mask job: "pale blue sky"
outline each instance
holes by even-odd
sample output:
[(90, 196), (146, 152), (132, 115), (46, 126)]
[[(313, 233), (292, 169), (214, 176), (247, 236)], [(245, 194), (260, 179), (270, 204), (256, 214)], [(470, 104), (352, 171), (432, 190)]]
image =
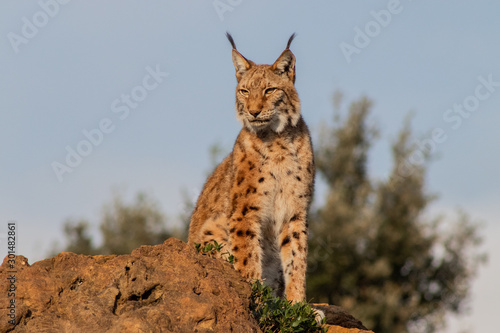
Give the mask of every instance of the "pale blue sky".
[[(336, 90), (344, 92), (347, 101), (366, 95), (374, 100), (372, 119), (381, 128), (382, 136), (371, 155), (370, 173), (382, 179), (391, 168), (389, 144), (395, 137), (409, 111), (415, 111), (413, 128), (423, 139), (433, 129), (442, 128), (447, 140), (436, 145), (439, 157), (429, 168), (428, 189), (441, 195), (430, 212), (451, 214), (459, 206), (474, 217), (485, 221), (486, 248), (490, 253), (490, 263), (481, 272), (473, 293), (473, 314), (452, 325), (468, 327), (472, 333), (494, 328), (494, 309), (499, 309), (500, 247), (496, 239), (500, 233), (500, 178), (498, 174), (500, 163), (500, 86), (494, 84), (500, 81), (500, 3), (492, 1), (444, 1), (423, 3), (415, 1), (314, 1), (251, 1), (246, 0), (142, 2), (134, 1), (70, 1), (65, 5), (52, 0), (25, 2), (9, 0), (0, 4), (0, 226), (12, 219), (19, 223), (19, 251), (33, 261), (43, 259), (53, 242), (62, 239), (61, 224), (67, 217), (84, 218), (96, 221), (103, 203), (109, 201), (113, 187), (126, 188), (131, 196), (140, 190), (152, 193), (172, 222), (182, 205), (181, 187), (196, 197), (201, 187), (209, 164), (208, 146), (217, 141), (229, 150), (240, 128), (234, 114), (234, 70), (231, 60), (231, 48), (223, 33), (231, 31), (241, 54), (258, 63), (272, 63), (282, 51), (291, 33), (298, 33), (291, 48), (297, 59), (297, 87), (302, 103), (302, 111), (317, 143), (319, 124), (332, 119), (331, 93)], [(65, 164), (67, 148), (88, 150), (83, 132), (97, 128), (102, 121), (108, 122), (110, 133), (95, 137), (98, 143), (72, 172), (64, 174), (60, 183), (52, 167), (54, 161)], [(372, 35), (348, 60), (341, 50), (342, 43), (359, 46), (358, 28)], [(465, 104), (476, 111), (451, 114), (454, 104)], [(124, 95), (134, 95), (138, 103), (127, 106)], [(227, 11), (218, 13), (214, 6), (218, 3), (226, 4)], [(490, 88), (483, 85), (478, 77), (495, 82)], [(384, 22), (378, 24), (372, 11), (380, 14)], [(392, 10), (391, 18), (381, 15), (381, 10)], [(150, 71), (160, 72), (155, 82)], [(6, 244), (0, 251), (4, 257)], [(128, 116), (121, 120), (128, 107)]]

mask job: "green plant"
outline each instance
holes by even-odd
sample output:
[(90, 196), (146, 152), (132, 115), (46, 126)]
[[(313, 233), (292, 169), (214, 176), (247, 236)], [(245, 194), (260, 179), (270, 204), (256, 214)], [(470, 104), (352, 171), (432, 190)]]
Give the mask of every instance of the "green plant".
[(215, 256), (217, 252), (220, 252), (223, 246), (223, 244), (219, 244), (215, 241), (212, 243), (207, 243), (203, 248), (200, 243), (195, 243), (195, 247), (197, 251), (198, 252), (204, 254), (204, 255)]
[(269, 286), (266, 286), (259, 281), (252, 283), (252, 291), (250, 308), (262, 331), (266, 333), (271, 333), (278, 332), (282, 333), (303, 332), (326, 332), (322, 326), (325, 322), (324, 318), (320, 324), (315, 319), (316, 315), (314, 311), (307, 302), (297, 302), (293, 304), (284, 298), (278, 297), (274, 297), (272, 290)]
[(232, 266), (234, 263), (234, 256), (227, 251), (223, 253), (222, 254), (221, 251), (224, 246), (224, 244), (213, 241), (213, 243), (208, 243), (203, 246), (199, 243), (194, 243), (196, 249), (198, 253), (212, 257), (215, 257), (217, 253), (221, 253), (220, 255), (220, 256), (228, 261)]
[[(252, 285), (252, 289), (250, 309), (253, 315), (257, 320), (262, 331), (266, 333), (296, 333), (301, 332), (305, 333), (312, 332), (326, 332), (322, 327), (324, 320), (319, 324), (316, 320), (316, 315), (314, 311), (307, 302), (298, 302), (293, 304), (284, 298), (278, 297), (274, 297), (272, 289), (257, 280)], [(224, 245), (214, 241), (203, 246), (199, 243), (194, 243), (197, 252), (210, 257), (215, 258), (218, 253), (232, 265), (234, 262), (234, 256), (227, 251), (223, 253), (221, 252)]]

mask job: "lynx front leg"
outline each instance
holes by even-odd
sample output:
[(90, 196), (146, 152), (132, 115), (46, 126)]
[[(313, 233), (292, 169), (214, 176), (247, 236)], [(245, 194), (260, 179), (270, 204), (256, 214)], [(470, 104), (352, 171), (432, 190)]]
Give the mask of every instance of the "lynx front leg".
[(307, 230), (305, 218), (300, 214), (295, 214), (284, 227), (279, 237), (281, 248), (281, 258), (284, 269), (285, 291), (287, 299), (296, 302), (305, 301), (305, 280), (307, 265)]
[[(249, 210), (256, 207), (244, 205), (239, 214), (235, 214), (230, 221), (230, 233), (231, 253), (234, 257), (234, 268), (241, 273), (243, 277), (250, 281), (255, 279), (262, 280), (262, 268), (261, 264), (262, 256), (262, 251), (259, 240), (261, 236), (260, 224), (259, 223), (256, 214), (249, 214)], [(242, 215), (238, 217), (234, 217), (234, 216)], [(253, 215), (251, 216), (244, 216), (246, 215)]]

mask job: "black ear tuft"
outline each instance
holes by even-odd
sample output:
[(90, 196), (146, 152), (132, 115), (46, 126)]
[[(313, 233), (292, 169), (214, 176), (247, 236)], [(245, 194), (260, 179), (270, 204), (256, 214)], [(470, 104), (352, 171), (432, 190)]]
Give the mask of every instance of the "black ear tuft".
[(286, 49), (290, 49), (289, 48), (292, 42), (296, 36), (296, 33), (293, 33), (289, 39), (287, 45)]
[(242, 55), (237, 51), (235, 43), (230, 33), (226, 31), (226, 36), (231, 44), (233, 49), (232, 50), (232, 58), (233, 62), (236, 72), (236, 77), (238, 82), (239, 82), (243, 75), (254, 65), (255, 65), (252, 61), (248, 60)]
[(234, 41), (230, 33), (228, 32), (226, 32), (226, 36), (229, 41), (231, 44), (233, 49), (236, 49), (236, 46)]

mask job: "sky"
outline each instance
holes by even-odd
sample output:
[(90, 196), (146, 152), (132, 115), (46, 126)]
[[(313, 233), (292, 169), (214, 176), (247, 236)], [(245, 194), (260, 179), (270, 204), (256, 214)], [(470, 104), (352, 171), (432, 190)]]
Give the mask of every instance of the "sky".
[(25, 2), (9, 0), (0, 2), (0, 229), (0, 256), (7, 255), (6, 233), (9, 221), (17, 222), (17, 253), (27, 256), (31, 263), (45, 258), (55, 244), (64, 245), (62, 224), (67, 218), (91, 220), (94, 233), (104, 203), (109, 202), (115, 190), (130, 198), (142, 190), (156, 199), (172, 225), (183, 206), (182, 190), (195, 200), (210, 168), (209, 145), (217, 143), (229, 152), (241, 126), (235, 118), (234, 101), (235, 78), (230, 45), (223, 34), (230, 31), (241, 54), (257, 63), (272, 63), (284, 49), (291, 33), (298, 33), (290, 49), (296, 55), (297, 89), (301, 99), (302, 113), (317, 143), (320, 125), (333, 123), (332, 94), (341, 90), (345, 104), (365, 95), (374, 101), (370, 119), (382, 132), (370, 155), (369, 172), (375, 179), (383, 179), (391, 172), (390, 147), (408, 114), (412, 112), (412, 127), (423, 149), (431, 149), (435, 157), (429, 168), (427, 191), (440, 195), (427, 212), (454, 222), (458, 207), (483, 224), (484, 250), (490, 254), (488, 264), (482, 267), (473, 285), (470, 314), (451, 319), (445, 333), (493, 331), (496, 327), (494, 311), (500, 307), (500, 241), (500, 204), (500, 130), (500, 65), (500, 3), (492, 1), (441, 1), (432, 3), (407, 0), (367, 1), (258, 1), (238, 0), (176, 1), (92, 1), (44, 0)]

